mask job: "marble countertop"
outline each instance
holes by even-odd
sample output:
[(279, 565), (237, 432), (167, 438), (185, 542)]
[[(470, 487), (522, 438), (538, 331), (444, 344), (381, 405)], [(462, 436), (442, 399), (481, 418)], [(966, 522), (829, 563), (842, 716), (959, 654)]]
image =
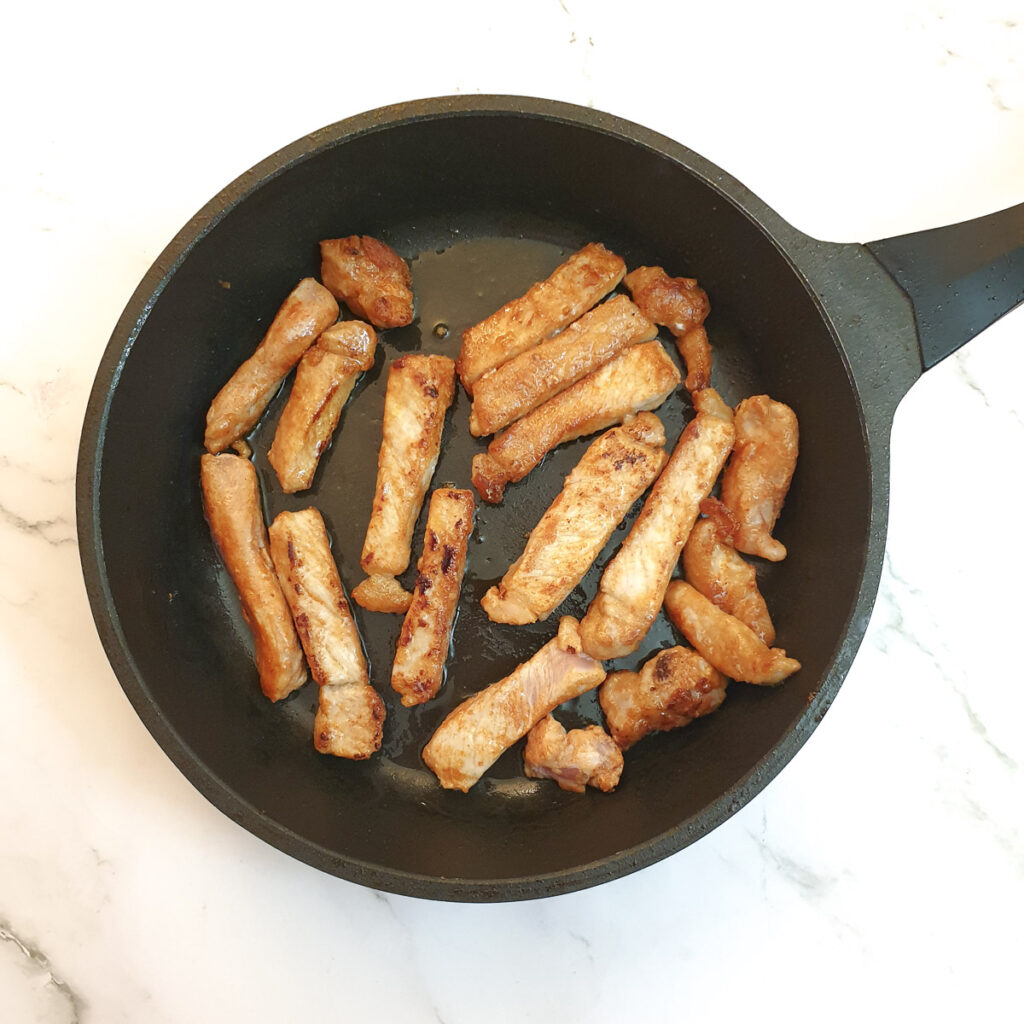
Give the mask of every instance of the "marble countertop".
[(455, 905), (381, 894), (318, 872), (255, 839), (216, 810), (183, 778), (137, 719), (108, 665), (94, 629), (79, 568), (74, 516), (76, 447), (91, 380), (119, 312), (153, 259), (192, 214), (237, 174), (296, 137), (349, 115), (404, 98), (474, 92), (529, 94), (591, 105), (660, 130), (727, 169), (802, 231), (823, 239), (859, 242), (966, 219), (1024, 201), (1024, 5), (1018, 0), (680, 5), (533, 0), (503, 7), (452, 0), (351, 10), (317, 1), (286, 13), (184, 0), (168, 10), (136, 4), (22, 6), (0, 75), (8, 101), (0, 199), (5, 323), (0, 348), (0, 552), (0, 1019), (7, 1022), (295, 1021), (342, 1018), (440, 1022), (656, 1019), (739, 1020), (776, 1012), (792, 1019), (1019, 1019), (1018, 972), (1024, 948), (1024, 671), (1017, 656), (1024, 555), (1012, 532), (1024, 494), (1019, 456), (1024, 447), (1024, 309), (1018, 309), (925, 375), (900, 405), (893, 429), (889, 538), (879, 596), (863, 646), (829, 714), (794, 760), (763, 793), (702, 841), (646, 870), (584, 892), (518, 904)]

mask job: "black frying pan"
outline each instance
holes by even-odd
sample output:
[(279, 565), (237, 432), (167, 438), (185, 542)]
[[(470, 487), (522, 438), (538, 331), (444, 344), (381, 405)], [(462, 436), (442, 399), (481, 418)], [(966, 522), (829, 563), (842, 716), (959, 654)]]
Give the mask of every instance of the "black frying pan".
[[(194, 785), (235, 821), (278, 848), (325, 871), (384, 890), (438, 899), (492, 901), (544, 896), (591, 886), (648, 865), (703, 836), (751, 799), (791, 758), (829, 708), (864, 634), (879, 580), (886, 526), (889, 428), (896, 404), (920, 373), (1024, 298), (1024, 206), (966, 224), (863, 246), (820, 243), (797, 232), (733, 179), (682, 146), (636, 125), (583, 108), (532, 99), (476, 96), (423, 101), (379, 110), (330, 126), (282, 150), (231, 184), (182, 229), (142, 281), (112, 335), (88, 404), (78, 467), (78, 522), (84, 574), (100, 636), (119, 680), (150, 732)], [(325, 513), (346, 585), (360, 581), (359, 554), (370, 507), (387, 362), (409, 349), (456, 353), (461, 331), (528, 287), (586, 241), (601, 240), (633, 266), (650, 262), (699, 279), (713, 300), (708, 327), (716, 358), (713, 382), (729, 403), (763, 391), (794, 406), (801, 421), (801, 460), (777, 533), (791, 551), (785, 563), (758, 567), (782, 645), (805, 667), (778, 689), (733, 684), (723, 709), (683, 730), (650, 737), (631, 750), (618, 791), (576, 796), (522, 777), (519, 747), (506, 754), (469, 795), (441, 791), (418, 751), (445, 714), (466, 695), (503, 676), (555, 633), (556, 618), (532, 627), (494, 626), (475, 600), (504, 571), (588, 441), (565, 446), (478, 518), (445, 687), (437, 700), (418, 710), (401, 709), (387, 683), (400, 618), (355, 611), (388, 715), (383, 752), (367, 763), (349, 763), (316, 754), (310, 739), (316, 697), (311, 684), (279, 706), (261, 697), (235, 595), (209, 539), (197, 484), (203, 425), (208, 401), (256, 344), (284, 296), (304, 274), (318, 274), (318, 239), (352, 233), (381, 236), (412, 262), (419, 315), (411, 327), (385, 333), (377, 363), (357, 389), (310, 493), (282, 496), (264, 456), (285, 394), (279, 395), (252, 438), (268, 514), (313, 503)], [(435, 481), (468, 486), (470, 457), (484, 445), (467, 434), (468, 402), (458, 394)], [(623, 528), (562, 610), (581, 616)], [(660, 621), (637, 654), (616, 664), (629, 668), (679, 639)], [(692, 410), (683, 391), (660, 409), (672, 443)], [(559, 713), (568, 726), (598, 718), (591, 694)]]

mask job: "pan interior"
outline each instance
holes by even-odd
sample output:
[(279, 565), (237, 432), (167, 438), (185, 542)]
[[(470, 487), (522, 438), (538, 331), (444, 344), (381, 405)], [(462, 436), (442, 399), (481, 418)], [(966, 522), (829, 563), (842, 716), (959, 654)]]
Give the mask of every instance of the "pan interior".
[[(260, 184), (202, 234), (169, 279), (146, 318), (111, 390), (107, 418), (98, 438), (96, 521), (113, 621), (128, 652), (118, 674), (148, 724), (158, 719), (168, 752), (207, 796), (250, 829), (325, 870), (385, 887), (437, 896), (445, 878), (503, 883), (562, 873), (585, 885), (580, 867), (612, 859), (620, 873), (645, 862), (647, 848), (680, 848), (721, 820), (723, 801), (796, 728), (836, 653), (859, 588), (869, 513), (868, 471), (857, 400), (835, 341), (805, 287), (775, 245), (749, 217), (681, 164), (637, 142), (577, 125), (531, 117), (484, 115), (416, 120), (335, 142)], [(310, 740), (316, 697), (312, 683), (279, 706), (259, 694), (248, 634), (203, 518), (197, 477), (205, 412), (213, 395), (258, 342), (282, 300), (302, 276), (319, 274), (317, 240), (356, 232), (382, 237), (412, 263), (418, 316), (410, 327), (383, 333), (376, 364), (356, 388), (310, 492), (285, 497), (265, 460), (288, 383), (251, 438), (268, 516), (313, 504), (324, 513), (346, 588), (360, 581), (359, 555), (370, 508), (388, 362), (408, 350), (457, 353), (461, 331), (547, 275), (562, 258), (588, 241), (600, 240), (634, 266), (647, 263), (699, 279), (713, 302), (707, 327), (716, 358), (713, 383), (730, 403), (765, 392), (795, 407), (801, 422), (801, 460), (777, 533), (791, 552), (785, 563), (758, 566), (781, 646), (804, 663), (802, 671), (774, 690), (733, 683), (723, 709), (686, 729), (647, 738), (629, 752), (618, 792), (576, 796), (522, 777), (518, 745), (467, 795), (441, 791), (418, 753), (442, 717), (463, 697), (500, 678), (554, 634), (558, 617), (531, 627), (494, 626), (479, 609), (478, 597), (502, 575), (589, 441), (580, 440), (555, 452), (498, 506), (480, 505), (445, 687), (437, 700), (419, 709), (403, 709), (387, 683), (401, 619), (354, 610), (388, 715), (383, 753), (365, 764), (316, 755)], [(450, 414), (435, 482), (468, 486), (471, 456), (486, 445), (468, 434), (468, 399), (460, 389)], [(627, 521), (562, 611), (582, 616)], [(672, 445), (693, 410), (682, 390), (660, 409)], [(614, 667), (635, 667), (655, 650), (681, 641), (659, 620), (639, 652)], [(559, 713), (567, 726), (600, 718), (591, 694)]]

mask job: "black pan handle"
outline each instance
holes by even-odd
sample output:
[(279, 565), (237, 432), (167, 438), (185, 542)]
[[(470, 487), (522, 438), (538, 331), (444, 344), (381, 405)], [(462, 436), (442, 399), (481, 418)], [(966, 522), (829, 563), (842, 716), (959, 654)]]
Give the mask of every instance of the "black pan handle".
[(917, 323), (923, 367), (927, 371), (1024, 300), (1024, 203), (1005, 210), (965, 222), (868, 243), (867, 247), (898, 283), (911, 301)]

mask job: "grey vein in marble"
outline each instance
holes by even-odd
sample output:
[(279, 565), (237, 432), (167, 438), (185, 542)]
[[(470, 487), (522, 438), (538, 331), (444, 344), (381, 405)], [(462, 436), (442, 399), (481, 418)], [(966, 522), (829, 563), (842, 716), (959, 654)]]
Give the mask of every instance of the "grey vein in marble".
[[(68, 544), (77, 545), (77, 537), (74, 529), (68, 518), (64, 516), (57, 516), (52, 519), (32, 521), (24, 518), (5, 506), (0, 505), (0, 518), (19, 532), (39, 537), (51, 546), (59, 546)], [(62, 527), (66, 530), (71, 530), (68, 536), (51, 536), (48, 532), (58, 527)]]
[(86, 1005), (83, 999), (62, 979), (55, 974), (48, 958), (42, 951), (20, 938), (5, 920), (0, 919), (0, 942), (11, 943), (27, 960), (33, 971), (45, 977), (45, 984), (52, 987), (65, 1000), (70, 1012), (69, 1024), (78, 1024), (82, 1019), (81, 1014)]

